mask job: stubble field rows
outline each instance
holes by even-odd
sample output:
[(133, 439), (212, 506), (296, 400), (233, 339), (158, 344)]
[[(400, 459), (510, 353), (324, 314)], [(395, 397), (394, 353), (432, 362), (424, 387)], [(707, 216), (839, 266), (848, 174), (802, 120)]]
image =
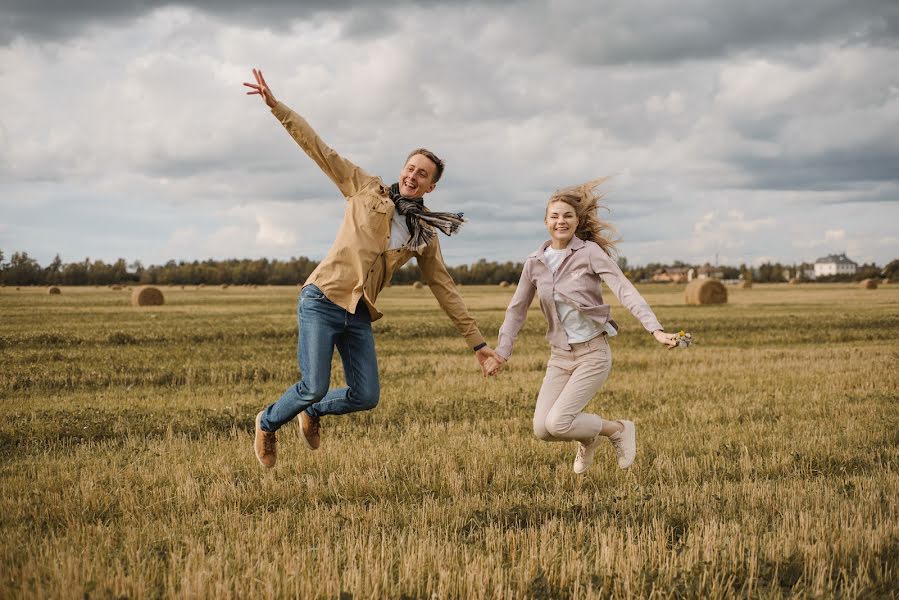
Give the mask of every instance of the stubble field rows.
[[(584, 477), (572, 474), (573, 444), (541, 444), (530, 433), (531, 413), (548, 354), (542, 317), (533, 307), (508, 369), (495, 379), (482, 379), (474, 358), (426, 289), (388, 288), (378, 303), (386, 318), (374, 324), (382, 386), (381, 404), (373, 411), (323, 420), (323, 448), (308, 452), (293, 425), (281, 430), (278, 467), (261, 470), (251, 452), (252, 417), (296, 380), (296, 288), (164, 288), (164, 307), (131, 308), (128, 291), (66, 287), (60, 296), (29, 288), (0, 290), (0, 523), (1, 597), (105, 598), (138, 597), (466, 598), (743, 597), (897, 597), (899, 582), (899, 285), (866, 291), (847, 285), (757, 285), (751, 289), (732, 289), (726, 306), (685, 307), (682, 286), (640, 287), (666, 328), (691, 330), (699, 342), (688, 350), (664, 351), (620, 306), (614, 310), (623, 332), (612, 340), (614, 370), (589, 409), (607, 418), (631, 418), (638, 424), (638, 460), (628, 472), (618, 471), (610, 445)], [(513, 289), (463, 287), (462, 295), (492, 344)], [(333, 382), (342, 383), (340, 364), (335, 356)]]

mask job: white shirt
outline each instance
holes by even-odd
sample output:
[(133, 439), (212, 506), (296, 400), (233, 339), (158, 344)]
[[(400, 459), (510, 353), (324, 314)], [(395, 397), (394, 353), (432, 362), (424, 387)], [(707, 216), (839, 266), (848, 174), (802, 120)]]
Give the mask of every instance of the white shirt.
[[(596, 337), (605, 331), (610, 337), (617, 334), (615, 328), (608, 324), (603, 328), (593, 320), (582, 315), (576, 307), (568, 303), (558, 294), (554, 292), (553, 297), (560, 321), (567, 335), (569, 344), (584, 342)], [(555, 273), (561, 264), (568, 249), (557, 250), (548, 245), (544, 252), (544, 257), (551, 272)]]
[(405, 215), (400, 215), (399, 211), (394, 210), (393, 218), (391, 224), (391, 229), (388, 250), (393, 250), (401, 248), (405, 246), (411, 237), (406, 221)]

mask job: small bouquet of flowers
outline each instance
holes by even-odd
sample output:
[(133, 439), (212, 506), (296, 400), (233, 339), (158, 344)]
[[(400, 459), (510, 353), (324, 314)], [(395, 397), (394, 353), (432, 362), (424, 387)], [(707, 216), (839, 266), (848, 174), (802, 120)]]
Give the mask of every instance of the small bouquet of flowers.
[(676, 345), (669, 347), (669, 350), (675, 348), (686, 348), (690, 346), (693, 342), (693, 337), (691, 333), (682, 330), (675, 334), (675, 338)]

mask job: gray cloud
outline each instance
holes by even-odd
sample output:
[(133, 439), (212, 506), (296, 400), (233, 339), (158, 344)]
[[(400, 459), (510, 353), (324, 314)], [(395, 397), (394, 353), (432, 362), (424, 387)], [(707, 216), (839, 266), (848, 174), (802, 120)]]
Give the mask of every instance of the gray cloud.
[[(746, 187), (777, 190), (853, 191), (863, 184), (896, 181), (899, 162), (899, 147), (892, 135), (884, 134), (883, 138), (869, 141), (861, 145), (836, 149), (807, 156), (783, 156), (777, 157), (739, 156), (732, 158), (747, 174)], [(899, 195), (894, 195), (892, 200), (899, 203)]]
[[(296, 22), (324, 15), (341, 18), (344, 36), (362, 39), (385, 35), (401, 20), (423, 13), (431, 17), (430, 33), (461, 5), (470, 4), (468, 26), (456, 34), (468, 40), (484, 35), (498, 53), (523, 52), (534, 55), (558, 53), (567, 60), (583, 64), (632, 64), (714, 58), (736, 52), (832, 40), (848, 43), (896, 45), (899, 34), (899, 6), (892, 0), (862, 0), (852, 3), (841, 0), (808, 0), (784, 6), (779, 0), (760, 0), (756, 2), (705, 0), (671, 3), (664, 0), (644, 0), (608, 5), (586, 11), (584, 2), (570, 0), (548, 4), (537, 0), (477, 2), (428, 0), (423, 2), (375, 0), (363, 4), (349, 0), (268, 0), (251, 3), (240, 0), (177, 1), (157, 0), (81, 0), (77, 2), (8, 0), (0, 19), (0, 43), (8, 43), (18, 35), (43, 39), (68, 38), (91, 26), (113, 27), (163, 7), (184, 7), (215, 15), (236, 24), (285, 31)], [(498, 5), (503, 15), (493, 14)]]
[(444, 5), (440, 0), (415, 1), (411, 0), (376, 0), (362, 4), (353, 0), (268, 0), (253, 2), (238, 0), (80, 0), (69, 2), (65, 0), (7, 0), (0, 16), (0, 45), (9, 43), (18, 37), (32, 38), (42, 40), (66, 39), (80, 34), (92, 27), (115, 27), (159, 9), (177, 7), (191, 9), (218, 16), (239, 25), (265, 28), (281, 32), (289, 30), (294, 23), (323, 15), (346, 14), (343, 29), (346, 36), (362, 39), (378, 35), (391, 27), (395, 20), (390, 13), (412, 6), (429, 7)]
[(673, 3), (662, 0), (644, 0), (636, 2), (605, 4), (586, 10), (583, 2), (530, 2), (527, 10), (508, 11), (501, 24), (491, 24), (492, 32), (488, 36), (497, 52), (522, 52), (532, 55), (557, 54), (567, 62), (592, 65), (605, 65), (676, 62), (699, 59), (703, 60), (746, 52), (769, 51), (828, 41), (850, 44), (881, 44), (895, 46), (899, 37), (899, 6), (891, 0), (867, 0), (851, 3), (840, 0), (812, 0), (785, 5), (777, 0), (762, 0), (750, 3), (734, 1), (701, 0)]
[[(53, 206), (74, 197), (87, 206), (117, 206), (117, 198), (128, 198), (135, 209), (166, 214), (146, 240), (161, 256), (137, 255), (146, 262), (219, 253), (277, 256), (324, 254), (340, 216), (340, 194), (257, 100), (242, 93), (251, 66), (262, 66), (279, 97), (305, 116), (328, 144), (369, 171), (392, 181), (409, 149), (424, 144), (448, 160), (447, 173), (428, 203), (437, 210), (464, 210), (470, 223), (443, 248), (451, 264), (475, 259), (520, 260), (542, 238), (542, 209), (551, 190), (601, 175), (614, 175), (606, 187), (611, 221), (622, 225), (623, 253), (635, 262), (673, 258), (705, 260), (719, 250), (750, 262), (759, 251), (785, 260), (796, 254), (787, 227), (802, 221), (809, 248), (824, 251), (833, 222), (840, 222), (849, 248), (865, 261), (899, 252), (884, 219), (840, 218), (841, 203), (865, 203), (874, 211), (894, 211), (899, 193), (899, 150), (888, 134), (899, 129), (896, 12), (891, 4), (870, 1), (848, 7), (831, 0), (799, 2), (792, 5), (691, 2), (672, 8), (659, 0), (609, 8), (585, 3), (526, 0), (511, 8), (481, 3), (346, 2), (186, 3), (191, 10), (156, 11), (157, 2), (82, 2), (78, 8), (17, 1), (0, 16), (0, 29), (21, 39), (0, 51), (6, 132), (0, 131), (0, 162), (1, 202), (0, 248), (29, 239), (63, 240), (78, 249), (78, 217), (104, 211), (69, 210), (65, 223), (48, 223), (48, 235), (34, 235)], [(101, 221), (82, 228), (101, 240), (105, 226)], [(66, 238), (53, 235), (63, 225), (76, 232)], [(485, 250), (484, 239), (503, 239)]]

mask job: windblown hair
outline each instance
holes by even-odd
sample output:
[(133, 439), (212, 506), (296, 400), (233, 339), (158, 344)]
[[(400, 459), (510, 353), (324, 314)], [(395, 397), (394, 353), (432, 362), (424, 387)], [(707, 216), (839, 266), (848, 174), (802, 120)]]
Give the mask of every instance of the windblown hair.
[(422, 155), (432, 161), (436, 166), (433, 181), (432, 183), (436, 184), (442, 176), (445, 166), (445, 162), (428, 149), (424, 148), (418, 148), (411, 151), (407, 157), (406, 162), (414, 156), (417, 155)]
[(612, 224), (599, 218), (598, 213), (598, 208), (606, 208), (598, 203), (604, 198), (603, 193), (595, 191), (597, 187), (608, 179), (603, 177), (582, 184), (561, 189), (553, 193), (547, 204), (547, 210), (552, 203), (562, 201), (574, 208), (579, 223), (574, 234), (583, 241), (593, 241), (598, 245), (611, 257), (619, 240), (611, 238), (617, 232)]

